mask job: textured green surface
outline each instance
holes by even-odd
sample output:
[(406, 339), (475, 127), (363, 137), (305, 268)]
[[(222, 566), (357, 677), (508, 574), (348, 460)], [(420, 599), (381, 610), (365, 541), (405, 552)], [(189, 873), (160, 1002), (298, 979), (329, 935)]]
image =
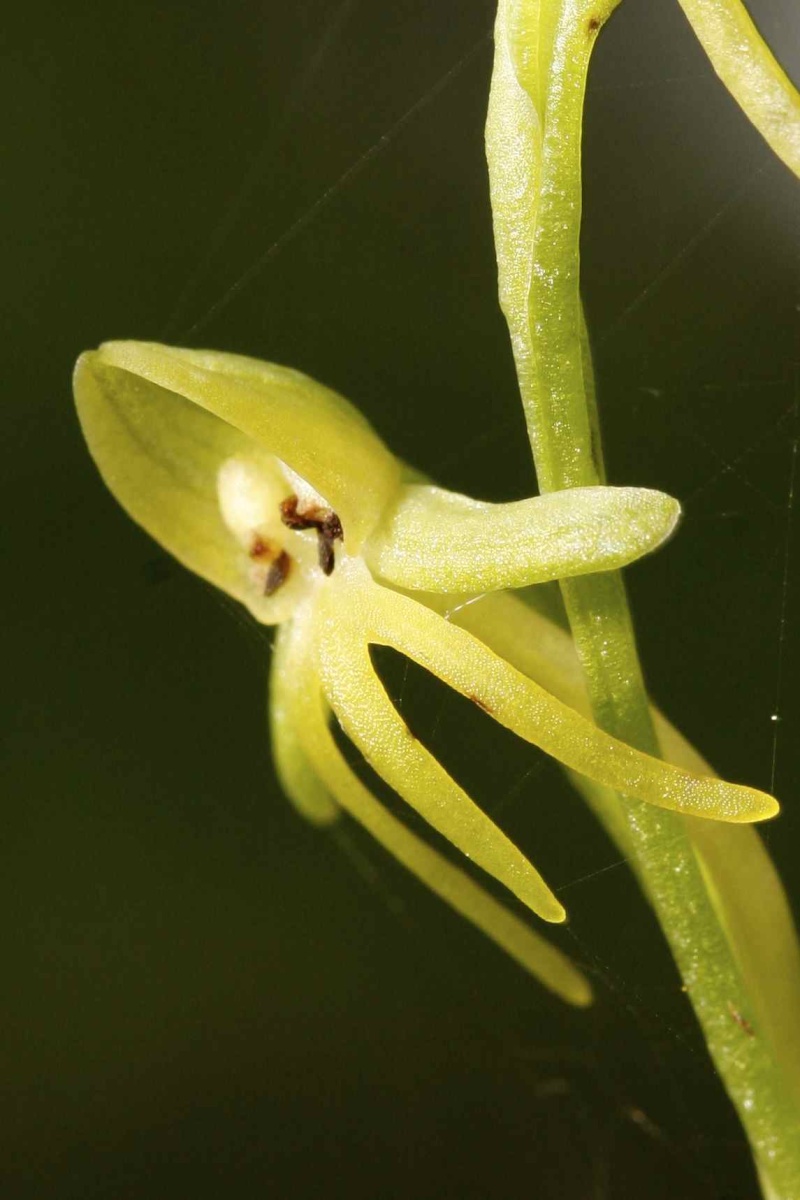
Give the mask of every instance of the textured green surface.
[[(569, 0), (541, 4), (523, 0), (501, 0), (496, 30), (496, 55), (487, 136), (502, 304), (509, 323), (530, 439), (542, 492), (603, 480), (585, 379), (585, 349), (579, 291), (579, 245), (581, 202), (581, 135), (586, 72), (599, 23), (597, 5)], [(619, 798), (629, 831), (621, 838), (624, 852), (634, 851), (639, 875), (668, 938), (713, 1057), (748, 1134), (759, 1169), (775, 1196), (800, 1196), (800, 1112), (794, 1020), (800, 1012), (800, 992), (779, 987), (770, 999), (770, 977), (746, 972), (726, 915), (739, 903), (735, 871), (710, 878), (690, 833), (678, 818)], [(638, 659), (623, 583), (619, 576), (610, 574), (565, 581), (562, 591), (595, 718), (604, 729), (640, 748), (659, 751)], [(790, 928), (781, 922), (754, 935), (766, 938), (776, 960)], [(779, 1010), (767, 1029), (754, 1029), (746, 1014), (774, 1006)], [(600, 802), (611, 814), (606, 824), (613, 834), (621, 825), (611, 797)], [(785, 952), (793, 963), (797, 952), (791, 940)], [(522, 182), (521, 154), (531, 164)], [(786, 1047), (775, 1036), (780, 1029), (790, 1036)], [(704, 833), (708, 849), (714, 845), (714, 830)], [(720, 893), (733, 888), (729, 902)], [(745, 936), (745, 920), (736, 929)]]
[(721, 80), (771, 148), (796, 175), (800, 178), (800, 96), (759, 33), (742, 0), (678, 0), (685, 14)]

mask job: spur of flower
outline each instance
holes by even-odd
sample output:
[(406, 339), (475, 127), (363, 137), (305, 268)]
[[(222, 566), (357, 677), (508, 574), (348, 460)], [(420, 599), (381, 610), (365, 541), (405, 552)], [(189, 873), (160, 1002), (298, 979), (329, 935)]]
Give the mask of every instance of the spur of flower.
[(370, 645), (392, 646), (478, 705), (486, 714), (594, 783), (686, 815), (747, 823), (774, 816), (778, 804), (762, 792), (691, 772), (647, 756), (606, 734), (494, 649), (474, 618), (471, 630), (447, 617), (466, 598), (487, 596), (503, 603), (503, 591), (562, 577), (621, 567), (661, 544), (677, 526), (678, 502), (660, 492), (636, 488), (585, 487), (503, 504), (483, 503), (420, 481), (392, 454), (357, 410), (334, 392), (296, 371), (232, 354), (114, 341), (81, 356), (75, 371), (75, 396), (83, 432), (104, 481), (129, 514), (182, 563), (244, 604), (259, 622), (279, 626), (271, 667), (270, 716), (275, 765), (286, 794), (309, 820), (324, 825), (345, 810), (423, 881), (550, 987), (576, 1004), (589, 1001), (589, 985), (566, 958), (466, 872), (410, 830), (378, 801), (345, 760), (329, 727), (334, 718), (374, 770), (441, 836), (545, 921), (564, 921), (566, 911), (533, 865), (434, 758), (396, 710), (372, 665)]

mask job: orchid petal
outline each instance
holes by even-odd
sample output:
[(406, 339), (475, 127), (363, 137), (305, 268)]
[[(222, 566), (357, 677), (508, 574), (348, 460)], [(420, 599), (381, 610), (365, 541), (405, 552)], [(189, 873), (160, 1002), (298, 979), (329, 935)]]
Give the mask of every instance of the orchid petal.
[(678, 502), (664, 493), (642, 488), (591, 487), (570, 489), (506, 504), (485, 503), (430, 485), (405, 485), (364, 547), (364, 559), (377, 576), (401, 588), (448, 592), (497, 590), (624, 566), (660, 545), (674, 531), (681, 512)]
[(285, 620), (294, 608), (299, 578), (270, 598), (254, 592), (241, 566), (241, 548), (224, 518), (219, 500), (218, 477), (224, 462), (240, 459), (254, 465), (267, 485), (274, 487), (276, 512), (283, 485), (274, 459), (238, 429), (178, 395), (168, 392), (138, 375), (107, 366), (99, 354), (83, 354), (76, 365), (74, 385), (78, 413), (89, 448), (106, 484), (131, 517), (184, 565), (246, 605), (265, 624)]
[[(755, 827), (686, 818), (685, 827), (699, 858), (713, 904), (733, 946), (755, 1007), (754, 1016), (760, 1030), (793, 1057), (800, 1074), (800, 1038), (797, 1033), (797, 1013), (800, 1009), (800, 953), (791, 910), (778, 874)], [(580, 664), (570, 635), (519, 597), (499, 592), (458, 608), (451, 618), (475, 634), (483, 643), (580, 712), (589, 715), (590, 709)], [(713, 769), (658, 710), (652, 709), (659, 742), (667, 760), (698, 775), (714, 775)], [(570, 778), (592, 807), (602, 811), (602, 819), (623, 849), (631, 835), (615, 794), (582, 775), (570, 772)], [(635, 869), (636, 859), (631, 847), (631, 864)], [(432, 603), (441, 605), (440, 597), (431, 597)]]
[[(137, 419), (139, 404), (147, 408), (147, 423), (157, 410), (169, 407), (172, 397), (177, 404), (176, 416), (159, 421), (158, 432), (151, 437), (149, 423), (143, 426), (151, 450), (159, 452), (161, 439), (172, 421), (182, 426), (190, 421), (205, 431), (217, 425), (237, 431), (236, 443), (279, 458), (314, 488), (340, 517), (349, 548), (356, 551), (395, 492), (400, 476), (400, 465), (356, 409), (335, 393), (299, 372), (239, 355), (184, 349), (131, 341), (106, 343), (97, 351), (81, 357), (76, 372), (76, 393), (83, 427), (99, 466), (111, 477), (130, 445), (130, 438), (117, 442), (121, 429), (110, 439), (98, 410), (103, 398), (119, 412), (119, 427), (132, 412)], [(208, 414), (205, 423), (187, 416), (193, 408)], [(97, 424), (101, 427), (100, 437), (93, 437)]]
[(391, 645), (476, 702), (502, 724), (575, 771), (628, 796), (689, 815), (738, 823), (762, 820), (777, 815), (778, 805), (774, 798), (759, 790), (692, 773), (642, 753), (601, 731), (595, 725), (504, 661), (469, 633), (445, 621), (416, 601), (373, 584), (367, 590), (360, 581), (357, 591), (363, 635), (370, 642)]
[(433, 827), (475, 863), (497, 879), (542, 919), (557, 922), (565, 920), (565, 910), (541, 877), (517, 847), (471, 799), (415, 737), (396, 710), (372, 667), (362, 621), (369, 606), (361, 601), (372, 584), (362, 567), (365, 585), (340, 588), (337, 580), (332, 580), (321, 606), (316, 633), (318, 666), (325, 696), (347, 734), (376, 772)]
[(540, 982), (565, 1001), (581, 1007), (591, 1002), (591, 988), (583, 975), (566, 956), (485, 891), (478, 883), (402, 824), (372, 794), (346, 763), (330, 733), (319, 681), (308, 654), (309, 640), (307, 631), (296, 622), (280, 630), (274, 665), (287, 674), (283, 690), (287, 719), (297, 732), (297, 742), (311, 770), (316, 771), (344, 810), (413, 875), (492, 940)]
[(271, 743), (275, 768), (283, 790), (297, 811), (313, 825), (328, 826), (338, 818), (340, 809), (331, 795), (330, 784), (315, 770), (304, 749), (295, 712), (297, 691), (313, 685), (304, 677), (302, 668), (309, 649), (301, 646), (291, 623), (286, 623), (279, 631), (273, 647), (270, 675), (270, 699), (269, 708)]

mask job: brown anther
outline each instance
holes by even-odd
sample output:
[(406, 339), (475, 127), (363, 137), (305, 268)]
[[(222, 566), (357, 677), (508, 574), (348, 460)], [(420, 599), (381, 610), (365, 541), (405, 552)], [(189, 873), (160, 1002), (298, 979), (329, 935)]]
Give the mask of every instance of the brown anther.
[(312, 528), (319, 528), (322, 518), (319, 514), (320, 510), (315, 507), (303, 513), (298, 512), (298, 497), (294, 493), (280, 502), (281, 522), (293, 530), (304, 530)]
[(285, 550), (281, 550), (269, 567), (266, 574), (263, 595), (269, 598), (281, 587), (288, 577), (292, 563), (291, 558)]
[(316, 529), (318, 537), (318, 556), (319, 566), (325, 575), (330, 575), (335, 567), (334, 541), (338, 540), (343, 541), (343, 531), (340, 519), (333, 510), (316, 505), (299, 512), (298, 497), (292, 494), (280, 503), (281, 520), (288, 527), (295, 530)]
[(327, 539), (322, 531), (318, 529), (318, 563), (323, 573), (327, 576), (332, 574), (335, 564), (335, 558), (334, 549), (331, 541)]
[(340, 519), (336, 513), (332, 510), (327, 510), (327, 514), (324, 519), (322, 524), (321, 531), (329, 541), (339, 540), (343, 540), (343, 531)]

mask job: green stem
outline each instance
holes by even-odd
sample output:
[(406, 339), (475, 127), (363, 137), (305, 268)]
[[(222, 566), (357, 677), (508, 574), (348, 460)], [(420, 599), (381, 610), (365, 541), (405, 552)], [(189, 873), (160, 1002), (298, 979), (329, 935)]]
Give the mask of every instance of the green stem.
[[(501, 0), (496, 31), (496, 55), (487, 136), (502, 304), (509, 323), (525, 413), (541, 491), (598, 484), (604, 480), (579, 291), (579, 246), (581, 203), (581, 134), (586, 75), (596, 33), (619, 0)], [(780, 1200), (800, 1200), (800, 1115), (796, 1044), (780, 1041), (787, 1024), (784, 1011), (771, 1015), (768, 979), (759, 979), (756, 996), (743, 968), (747, 961), (725, 921), (724, 882), (689, 823), (680, 817), (631, 800), (606, 794), (594, 806), (614, 837), (625, 820), (624, 852), (633, 852), (635, 869), (662, 925), (716, 1065), (747, 1132), (765, 1189)], [(562, 592), (596, 722), (608, 732), (647, 752), (659, 753), (622, 577), (616, 572), (563, 580)], [(528, 166), (520, 168), (520, 152), (529, 156)], [(713, 845), (713, 825), (703, 837)]]
[(715, 71), (739, 105), (773, 150), (796, 175), (800, 176), (800, 96), (761, 37), (741, 0), (679, 0), (681, 7), (708, 56)]

